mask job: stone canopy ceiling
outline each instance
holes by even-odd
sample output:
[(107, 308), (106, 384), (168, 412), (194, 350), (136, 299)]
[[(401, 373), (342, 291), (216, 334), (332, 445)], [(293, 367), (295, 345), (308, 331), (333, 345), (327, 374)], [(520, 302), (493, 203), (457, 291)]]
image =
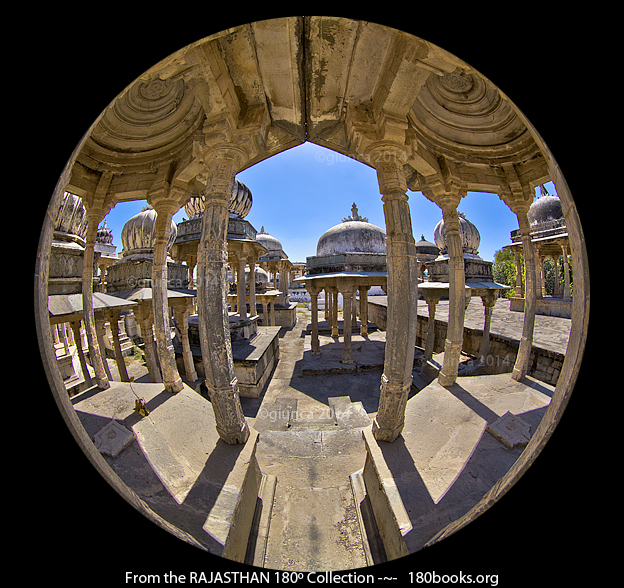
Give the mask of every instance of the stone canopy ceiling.
[(421, 38), (371, 22), (325, 17), (289, 17), (251, 23), (224, 31), (186, 46), (149, 69), (115, 99), (101, 117), (79, 155), (68, 190), (80, 194), (93, 191), (99, 175), (106, 170), (115, 174), (110, 189), (118, 200), (142, 199), (154, 181), (156, 167), (173, 163), (177, 174), (197, 192), (203, 181), (196, 164), (195, 144), (209, 131), (214, 134), (225, 117), (240, 129), (248, 129), (258, 148), (245, 167), (308, 140), (370, 164), (353, 130), (367, 129), (363, 134), (384, 134), (391, 124), (404, 148), (403, 163), (409, 188), (416, 191), (426, 185), (429, 177), (451, 177), (465, 189), (498, 192), (505, 173), (502, 166), (512, 164), (521, 183), (535, 185), (548, 179), (546, 162), (525, 125), (507, 98), (491, 83), (463, 61)]

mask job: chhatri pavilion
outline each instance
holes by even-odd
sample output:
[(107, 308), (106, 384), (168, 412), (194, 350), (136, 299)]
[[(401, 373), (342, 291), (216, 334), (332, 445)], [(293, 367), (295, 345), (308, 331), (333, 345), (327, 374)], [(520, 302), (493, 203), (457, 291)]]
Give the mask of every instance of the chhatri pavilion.
[(311, 314), (312, 334), (311, 347), (313, 356), (320, 354), (318, 318), (318, 296), (321, 290), (325, 291), (326, 308), (330, 317), (333, 338), (339, 335), (337, 315), (338, 311), (338, 293), (343, 294), (343, 340), (342, 363), (352, 364), (352, 322), (355, 311), (356, 292), (359, 292), (360, 313), (361, 321), (360, 333), (363, 337), (368, 333), (367, 292), (373, 286), (387, 287), (386, 256), (386, 234), (381, 228), (368, 222), (368, 219), (360, 216), (354, 202), (351, 216), (344, 218), (342, 222), (328, 229), (318, 240), (316, 256), (307, 257), (306, 274), (295, 281), (304, 283), (311, 297)]

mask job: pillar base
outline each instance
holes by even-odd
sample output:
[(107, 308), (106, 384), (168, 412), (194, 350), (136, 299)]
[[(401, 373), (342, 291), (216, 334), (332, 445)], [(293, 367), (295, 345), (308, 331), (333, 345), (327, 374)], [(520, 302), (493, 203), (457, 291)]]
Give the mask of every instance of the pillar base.
[(378, 441), (393, 442), (401, 433), (404, 426), (404, 422), (401, 422), (401, 424), (393, 428), (385, 428), (381, 427), (377, 421), (377, 417), (373, 420), (372, 431), (374, 438)]
[(178, 376), (173, 382), (169, 383), (169, 382), (165, 384), (165, 390), (170, 393), (176, 393), (180, 392), (183, 388), (183, 381)]

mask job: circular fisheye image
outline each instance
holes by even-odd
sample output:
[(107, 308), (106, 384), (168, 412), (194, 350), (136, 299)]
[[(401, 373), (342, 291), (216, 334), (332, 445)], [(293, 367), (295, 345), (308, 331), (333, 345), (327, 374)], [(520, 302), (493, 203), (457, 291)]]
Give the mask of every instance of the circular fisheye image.
[[(39, 350), (52, 395), (73, 438), (97, 473), (166, 538), (252, 575), (255, 582), (371, 583), (385, 564), (438, 550), (458, 531), (477, 522), (527, 471), (552, 435), (572, 394), (585, 348), (589, 310), (589, 270), (583, 232), (572, 193), (552, 152), (519, 107), (482, 72), (428, 39), (376, 22), (337, 17), (291, 16), (238, 24), (197, 40), (157, 60), (117, 93), (70, 153), (42, 219), (35, 273), (35, 312)], [(135, 563), (129, 538), (124, 583), (165, 582), (146, 562)], [(181, 571), (185, 583), (222, 582), (207, 568)], [(117, 523), (114, 544), (134, 535), (130, 526)], [(406, 582), (427, 581), (424, 569), (413, 569)], [(497, 584), (484, 565), (482, 583)]]

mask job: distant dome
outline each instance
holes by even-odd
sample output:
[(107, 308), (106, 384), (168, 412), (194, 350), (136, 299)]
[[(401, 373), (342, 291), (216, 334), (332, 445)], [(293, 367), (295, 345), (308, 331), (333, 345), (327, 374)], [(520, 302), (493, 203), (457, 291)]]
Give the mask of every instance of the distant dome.
[[(124, 226), (121, 233), (121, 238), (123, 249), (122, 256), (127, 257), (133, 255), (141, 256), (148, 255), (153, 255), (154, 243), (154, 232), (157, 213), (152, 207), (148, 205), (142, 209), (139, 213), (129, 219)], [(171, 248), (177, 235), (177, 227), (172, 218), (167, 248), (168, 252)]]
[[(465, 256), (478, 256), (478, 250), (480, 243), (480, 233), (474, 224), (465, 218), (464, 213), (458, 212), (461, 238), (463, 252)], [(448, 249), (446, 239), (446, 230), (443, 218), (436, 226), (434, 230), (434, 240), (440, 251), (443, 256), (448, 255)]]
[(349, 253), (386, 253), (386, 234), (383, 229), (362, 219), (357, 212), (357, 208), (354, 204), (352, 209), (353, 213), (351, 217), (344, 219), (342, 223), (334, 226), (327, 230), (320, 238), (317, 245), (317, 256), (322, 256)]
[(558, 196), (548, 194), (544, 194), (536, 199), (529, 209), (527, 215), (531, 225), (565, 218), (564, 217), (561, 202)]
[(256, 235), (256, 240), (262, 245), (269, 251), (282, 251), (282, 245), (280, 241), (274, 237), (270, 235), (264, 231), (264, 226), (262, 226), (260, 231)]
[[(262, 283), (268, 283), (269, 280), (267, 272), (262, 268), (260, 266), (256, 266), (255, 271), (255, 284)], [(246, 266), (245, 271), (246, 280), (248, 280), (250, 268)]]
[(65, 192), (60, 206), (57, 215), (54, 227), (55, 239), (60, 238), (63, 240), (78, 241), (82, 241), (83, 246), (86, 238), (87, 230), (87, 219), (86, 210), (80, 197), (69, 192)]
[[(232, 191), (229, 207), (230, 214), (239, 218), (243, 218), (250, 212), (252, 205), (252, 195), (250, 189), (243, 183), (238, 180), (235, 180)], [(190, 219), (202, 216), (205, 209), (205, 204), (203, 195), (191, 198), (184, 207), (186, 213)]]
[(434, 244), (424, 239), (424, 235), (421, 235), (421, 240), (415, 243), (416, 251), (417, 249), (417, 254), (428, 255), (433, 255), (438, 256), (440, 252), (438, 247)]
[(96, 242), (107, 245), (111, 245), (113, 240), (112, 230), (107, 226), (106, 218), (102, 227), (98, 227), (97, 231)]

